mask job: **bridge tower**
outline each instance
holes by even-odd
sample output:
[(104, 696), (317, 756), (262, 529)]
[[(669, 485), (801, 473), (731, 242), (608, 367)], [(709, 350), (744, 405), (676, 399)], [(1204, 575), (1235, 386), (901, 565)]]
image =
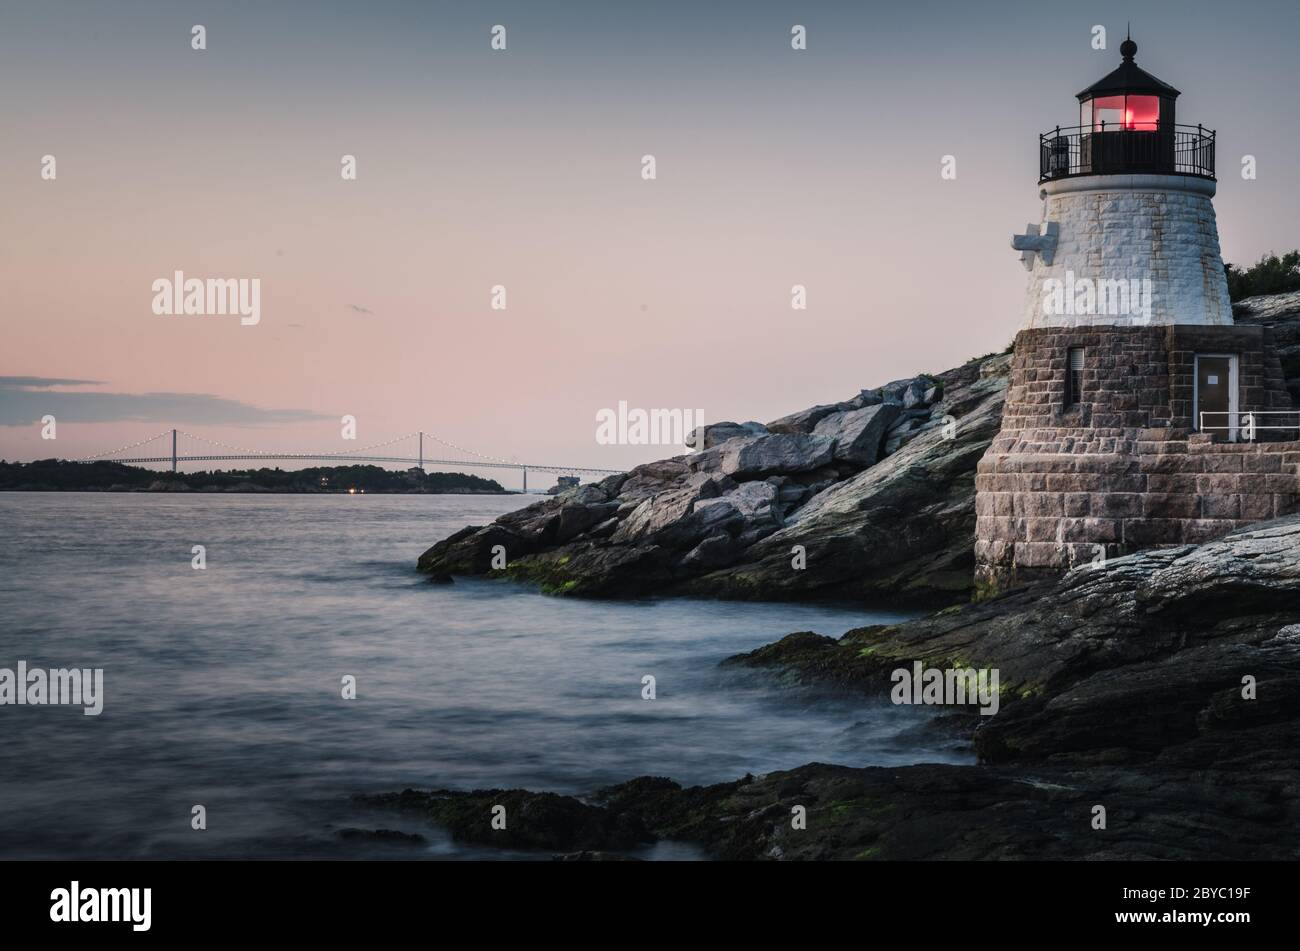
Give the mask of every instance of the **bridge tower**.
[(172, 474), (177, 472), (177, 431), (174, 427), (171, 434), (172, 438), (171, 467)]

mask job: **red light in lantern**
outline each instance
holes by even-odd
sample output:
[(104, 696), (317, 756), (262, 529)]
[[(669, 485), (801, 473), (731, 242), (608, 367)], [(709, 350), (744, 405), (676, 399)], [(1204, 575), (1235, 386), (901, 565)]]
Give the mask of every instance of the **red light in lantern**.
[(1129, 130), (1140, 129), (1150, 131), (1157, 130), (1159, 123), (1159, 99), (1154, 96), (1128, 96), (1126, 103), (1123, 124), (1124, 129)]

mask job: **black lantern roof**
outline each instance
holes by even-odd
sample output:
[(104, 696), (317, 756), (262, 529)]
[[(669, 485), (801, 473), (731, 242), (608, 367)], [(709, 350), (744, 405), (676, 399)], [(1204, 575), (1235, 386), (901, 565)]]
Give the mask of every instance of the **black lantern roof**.
[(1128, 37), (1121, 45), (1120, 49), (1123, 59), (1121, 65), (1103, 78), (1076, 95), (1080, 101), (1106, 96), (1128, 94), (1153, 95), (1170, 98), (1175, 98), (1180, 94), (1178, 90), (1137, 66), (1133, 59), (1138, 45)]

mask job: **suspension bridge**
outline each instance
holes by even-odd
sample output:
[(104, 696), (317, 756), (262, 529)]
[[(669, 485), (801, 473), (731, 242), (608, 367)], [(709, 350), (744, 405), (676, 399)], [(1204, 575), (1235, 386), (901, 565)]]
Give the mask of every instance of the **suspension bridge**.
[[(242, 461), (281, 461), (394, 464), (413, 466), (423, 470), (427, 467), (454, 466), (481, 469), (510, 469), (521, 473), (525, 493), (529, 470), (568, 476), (602, 476), (621, 472), (625, 470), (538, 463), (526, 463), (483, 454), (446, 441), (429, 432), (421, 431), (404, 434), (382, 442), (349, 450), (297, 451), (261, 450), (235, 446), (174, 428), (165, 430), (143, 440), (76, 460), (80, 462), (110, 461), (125, 464), (169, 464), (172, 472), (178, 471), (178, 465), (186, 463)], [(425, 438), (441, 448), (440, 455), (448, 449), (461, 458), (425, 457)], [(178, 448), (182, 437), (200, 445), (193, 450), (182, 452)], [(413, 456), (399, 455), (404, 445), (415, 451)]]

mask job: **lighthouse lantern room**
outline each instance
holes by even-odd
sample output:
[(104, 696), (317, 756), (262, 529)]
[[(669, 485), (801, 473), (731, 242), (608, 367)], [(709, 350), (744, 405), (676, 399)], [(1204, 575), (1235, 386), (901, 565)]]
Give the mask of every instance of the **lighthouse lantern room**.
[(1040, 136), (1040, 181), (1078, 175), (1137, 173), (1181, 174), (1214, 179), (1214, 132), (1199, 126), (1179, 126), (1176, 121), (1176, 101), (1180, 91), (1140, 67), (1134, 62), (1138, 46), (1130, 37), (1121, 44), (1122, 64), (1104, 77), (1076, 95), (1079, 101), (1079, 125), (1056, 128)]

